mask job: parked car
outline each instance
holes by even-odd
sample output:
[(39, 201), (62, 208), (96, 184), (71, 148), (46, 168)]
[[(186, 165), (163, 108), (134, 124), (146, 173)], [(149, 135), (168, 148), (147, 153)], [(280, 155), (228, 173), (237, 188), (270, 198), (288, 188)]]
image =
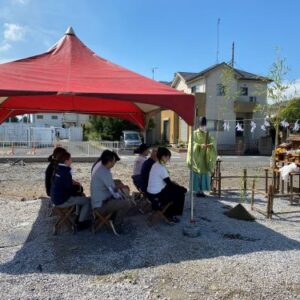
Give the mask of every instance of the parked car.
[(142, 142), (139, 132), (135, 131), (122, 131), (122, 137), (121, 135), (120, 140), (121, 148), (124, 149), (133, 149), (138, 147)]

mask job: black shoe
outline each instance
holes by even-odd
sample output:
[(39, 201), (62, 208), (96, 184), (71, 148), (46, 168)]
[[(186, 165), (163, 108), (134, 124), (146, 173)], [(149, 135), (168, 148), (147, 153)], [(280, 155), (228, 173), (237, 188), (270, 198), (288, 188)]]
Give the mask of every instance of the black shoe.
[(174, 216), (172, 218), (175, 223), (179, 223), (180, 221), (180, 219), (178, 217)]
[(168, 221), (168, 222), (170, 225), (174, 225), (175, 223), (172, 218), (173, 217), (167, 217)]
[(86, 221), (79, 222), (76, 224), (77, 230), (78, 231), (82, 231), (90, 228), (91, 226), (91, 221), (89, 220), (84, 220)]

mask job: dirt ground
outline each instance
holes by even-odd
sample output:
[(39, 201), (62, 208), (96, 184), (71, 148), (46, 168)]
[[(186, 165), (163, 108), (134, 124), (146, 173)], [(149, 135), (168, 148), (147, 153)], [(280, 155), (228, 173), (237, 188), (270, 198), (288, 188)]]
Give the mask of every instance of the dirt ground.
[[(25, 163), (23, 166), (22, 162), (15, 165), (8, 163), (4, 163), (0, 164), (0, 195), (22, 198), (37, 198), (45, 196), (44, 179), (44, 172), (48, 163)], [(221, 172), (223, 177), (230, 176), (243, 176), (243, 169), (247, 169), (247, 175), (253, 177), (248, 179), (247, 186), (250, 189), (253, 179), (256, 178), (256, 186), (263, 189), (265, 185), (265, 179), (257, 177), (264, 177), (264, 168), (269, 166), (269, 157), (237, 157), (222, 157)], [(171, 178), (180, 184), (188, 188), (189, 182), (189, 172), (185, 162), (185, 154), (176, 154), (176, 157), (172, 160), (168, 166)], [(118, 162), (112, 171), (113, 177), (121, 180), (135, 191), (131, 178), (134, 157), (128, 157)], [(75, 173), (73, 177), (82, 184), (87, 194), (89, 194), (90, 174), (92, 163), (82, 163), (74, 162), (72, 166)], [(242, 178), (222, 178), (222, 189), (228, 189), (241, 190), (243, 186)]]
[[(147, 225), (147, 216), (137, 212), (128, 216), (126, 232), (117, 237), (104, 227), (94, 235), (88, 230), (73, 235), (67, 230), (61, 232), (55, 237), (51, 232), (57, 216), (50, 215), (49, 200), (44, 198), (44, 173), (47, 163), (29, 163), (12, 165), (8, 162), (0, 165), (0, 299), (123, 299), (134, 300), (163, 299), (168, 300), (197, 299), (300, 299), (300, 213), (292, 213), (274, 217), (272, 221), (255, 212), (250, 211), (256, 218), (255, 222), (247, 222), (229, 218), (223, 213), (241, 201), (240, 192), (224, 192), (221, 199), (213, 196), (194, 200), (195, 223), (190, 224), (190, 200), (187, 194), (184, 212), (180, 222), (172, 227), (160, 221), (152, 226)], [(250, 175), (256, 177), (264, 174), (263, 168), (270, 162), (268, 157), (223, 157), (222, 175), (241, 175), (245, 167)], [(179, 183), (187, 187), (189, 178), (184, 155), (174, 155), (168, 168), (171, 177)], [(114, 178), (118, 178), (133, 188), (130, 177), (133, 163), (132, 157), (124, 157), (116, 166), (113, 171)], [(74, 162), (75, 178), (84, 185), (85, 190), (89, 195), (90, 170), (92, 163), (80, 163)], [(277, 199), (273, 210), (299, 210), (299, 205), (291, 206), (285, 199)], [(224, 179), (223, 188), (241, 188), (241, 178)], [(193, 238), (183, 234), (186, 228), (191, 226), (199, 230), (200, 235)], [(257, 205), (265, 207), (265, 198), (255, 195)], [(249, 193), (243, 204), (249, 212)], [(259, 184), (264, 188), (264, 179)]]

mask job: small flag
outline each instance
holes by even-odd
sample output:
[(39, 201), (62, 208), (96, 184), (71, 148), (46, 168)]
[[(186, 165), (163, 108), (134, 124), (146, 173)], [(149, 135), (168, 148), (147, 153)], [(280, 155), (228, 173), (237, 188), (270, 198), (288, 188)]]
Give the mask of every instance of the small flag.
[(256, 127), (256, 123), (252, 120), (250, 124), (251, 128), (251, 133), (253, 133), (255, 131)]
[(298, 120), (297, 120), (294, 125), (293, 130), (294, 131), (298, 131), (300, 128), (300, 124), (299, 126)]
[(265, 117), (263, 126), (264, 126), (265, 129), (262, 130), (266, 130), (266, 127), (270, 127), (270, 124), (268, 118), (270, 117), (267, 117), (269, 116)]
[(238, 122), (235, 128), (236, 128), (237, 131), (239, 131), (243, 132), (244, 130), (239, 122)]
[(282, 120), (280, 124), (283, 125), (281, 126), (285, 128), (289, 127), (289, 124), (284, 118), (283, 122)]
[(224, 120), (223, 127), (224, 131), (229, 131), (230, 129), (229, 121)]

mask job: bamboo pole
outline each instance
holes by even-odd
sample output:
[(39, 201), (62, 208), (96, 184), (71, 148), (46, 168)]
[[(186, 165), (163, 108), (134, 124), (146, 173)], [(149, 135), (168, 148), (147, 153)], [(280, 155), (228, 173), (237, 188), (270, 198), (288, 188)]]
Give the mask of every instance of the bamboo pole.
[(190, 176), (190, 180), (189, 184), (190, 192), (191, 205), (190, 218), (190, 222), (193, 223), (195, 222), (194, 217), (194, 202), (193, 185), (194, 177), (193, 166), (194, 154), (193, 156), (194, 138), (194, 134), (196, 123), (196, 113), (198, 109), (198, 108), (195, 104), (194, 107), (194, 115), (193, 126), (191, 126), (191, 150), (190, 148), (191, 154), (191, 163)]

